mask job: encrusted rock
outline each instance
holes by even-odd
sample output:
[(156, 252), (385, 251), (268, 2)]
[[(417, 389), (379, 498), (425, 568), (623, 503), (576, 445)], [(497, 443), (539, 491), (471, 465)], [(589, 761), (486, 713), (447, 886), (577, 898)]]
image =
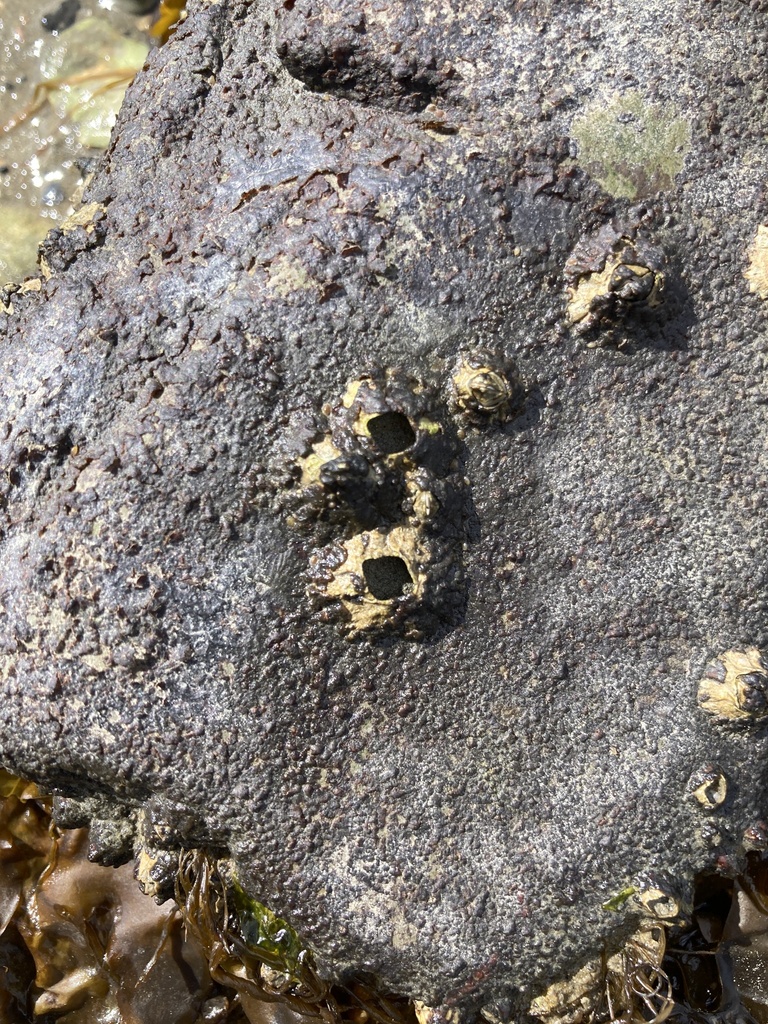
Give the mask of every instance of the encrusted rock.
[[(759, 296), (760, 226), (768, 223), (764, 3), (632, 0), (628, 3), (298, 0), (191, 2), (188, 19), (136, 78), (80, 218), (44, 243), (44, 275), (3, 297), (0, 445), (0, 763), (56, 791), (65, 814), (97, 819), (98, 857), (140, 856), (139, 874), (161, 899), (196, 848), (229, 860), (240, 886), (302, 935), (324, 976), (375, 975), (386, 989), (421, 999), (437, 1021), (527, 1012), (532, 999), (602, 955), (620, 950), (644, 917), (686, 913), (697, 872), (736, 872), (766, 807), (765, 667), (756, 652), (768, 650), (768, 481), (765, 362), (768, 304)], [(710, 764), (727, 778), (727, 797), (706, 815), (691, 790), (691, 775)], [(474, 340), (496, 360), (479, 383), (453, 380)]]

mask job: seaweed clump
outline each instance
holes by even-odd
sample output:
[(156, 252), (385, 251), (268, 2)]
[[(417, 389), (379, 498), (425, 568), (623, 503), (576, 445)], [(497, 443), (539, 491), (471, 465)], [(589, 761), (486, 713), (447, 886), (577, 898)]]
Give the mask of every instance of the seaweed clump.
[(220, 984), (235, 990), (250, 1020), (260, 1020), (264, 1002), (278, 1002), (294, 1010), (298, 1015), (331, 1024), (416, 1024), (413, 1002), (405, 998), (380, 993), (371, 978), (349, 978), (342, 984), (335, 984), (318, 976), (311, 953), (288, 923), (246, 894), (238, 884), (227, 861), (218, 861), (203, 850), (192, 850), (181, 856), (177, 884), (176, 900), (183, 912), (187, 931), (207, 952), (211, 977)]
[(88, 861), (88, 829), (59, 830), (51, 821), (51, 802), (37, 787), (0, 770), (0, 1019), (4, 1024), (51, 1023), (84, 1024), (195, 1024), (202, 1020), (223, 1024), (245, 1024), (247, 1019), (231, 995), (215, 985), (207, 969), (205, 952), (184, 931), (182, 916), (173, 904), (160, 907), (139, 892), (131, 865), (113, 869)]

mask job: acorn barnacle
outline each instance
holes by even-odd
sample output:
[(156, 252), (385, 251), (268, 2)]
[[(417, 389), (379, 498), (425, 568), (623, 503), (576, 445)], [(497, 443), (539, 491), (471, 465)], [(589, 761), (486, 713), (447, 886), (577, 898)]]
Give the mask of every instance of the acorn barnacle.
[(693, 772), (688, 783), (688, 791), (691, 796), (704, 811), (714, 811), (725, 802), (728, 789), (727, 780), (721, 769), (717, 765), (707, 764)]
[(484, 349), (477, 349), (461, 354), (453, 376), (454, 397), (456, 406), (469, 420), (477, 425), (507, 420), (520, 409), (524, 395), (523, 384), (513, 363), (499, 353)]
[(566, 263), (565, 276), (568, 286), (567, 321), (580, 334), (584, 334), (604, 324), (617, 324), (626, 318), (633, 309), (653, 309), (661, 304), (665, 285), (665, 259), (662, 251), (643, 239), (632, 239), (607, 228), (596, 236), (581, 243)]
[(707, 667), (698, 685), (698, 703), (705, 711), (721, 720), (749, 722), (768, 716), (768, 667), (761, 652), (754, 647), (744, 651), (730, 650), (721, 655)]
[(685, 917), (685, 910), (681, 896), (667, 879), (648, 878), (641, 880), (638, 887), (630, 898), (631, 902), (639, 912), (645, 916), (659, 921), (676, 922)]

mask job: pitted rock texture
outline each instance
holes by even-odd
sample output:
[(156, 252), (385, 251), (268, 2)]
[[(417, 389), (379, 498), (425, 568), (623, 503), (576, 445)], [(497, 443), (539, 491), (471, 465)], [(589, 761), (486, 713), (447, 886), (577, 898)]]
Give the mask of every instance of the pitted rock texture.
[[(519, 3), (224, 0), (191, 6), (190, 17), (137, 77), (79, 219), (46, 240), (42, 281), (8, 294), (2, 345), (0, 763), (59, 792), (68, 818), (97, 816), (98, 856), (124, 858), (136, 819), (153, 822), (155, 841), (232, 851), (244, 886), (297, 927), (328, 974), (365, 970), (399, 992), (469, 1012), (502, 995), (521, 1013), (535, 993), (633, 931), (645, 899), (608, 911), (602, 905), (633, 884), (683, 907), (696, 871), (738, 871), (743, 836), (765, 814), (766, 724), (722, 722), (697, 706), (698, 679), (723, 651), (767, 650), (766, 551), (768, 304), (755, 284), (755, 242), (768, 222), (765, 155), (768, 4), (738, 0), (531, 0)], [(592, 240), (609, 236), (664, 256), (660, 305), (638, 301), (644, 266), (607, 285), (622, 301), (602, 304), (588, 335), (568, 327), (566, 263)], [(389, 396), (389, 427), (419, 449), (375, 454), (375, 430), (362, 425), (345, 452), (322, 449), (304, 517), (301, 461), (327, 435), (355, 380), (403, 378), (419, 402)], [(516, 368), (526, 392), (511, 416), (477, 423), (457, 406), (453, 379), (463, 351), (496, 350)], [(359, 570), (318, 596), (317, 560), (334, 544), (358, 557)], [(709, 809), (691, 794), (700, 775), (723, 774), (726, 797)], [(371, 586), (393, 610), (349, 629)], [(434, 565), (455, 578), (419, 592), (419, 574)], [(375, 579), (362, 565), (370, 549), (392, 559)], [(438, 594), (424, 624), (414, 611), (423, 592)]]

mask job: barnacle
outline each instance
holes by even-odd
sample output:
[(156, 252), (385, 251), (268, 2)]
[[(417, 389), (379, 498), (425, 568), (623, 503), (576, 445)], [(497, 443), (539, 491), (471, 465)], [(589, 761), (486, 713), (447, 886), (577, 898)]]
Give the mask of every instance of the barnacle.
[(458, 473), (457, 443), (442, 420), (435, 395), (417, 382), (393, 371), (353, 378), (338, 405), (324, 407), (325, 427), (304, 438), (301, 452), (295, 459), (297, 484), (289, 524), (312, 531), (320, 542), (309, 559), (310, 595), (321, 603), (341, 609), (348, 633), (395, 628), (416, 639), (442, 619), (448, 622), (463, 599), (461, 549), (463, 526), (462, 477)]
[(675, 922), (684, 917), (684, 909), (682, 901), (678, 895), (672, 891), (669, 885), (654, 879), (648, 879), (642, 887), (632, 894), (630, 900), (643, 915), (658, 921)]
[(730, 650), (722, 654), (708, 666), (698, 685), (698, 703), (705, 711), (719, 719), (745, 722), (759, 719), (768, 715), (768, 667), (760, 651), (755, 648), (750, 648), (744, 651)]
[(364, 630), (383, 625), (396, 614), (398, 607), (405, 609), (420, 602), (426, 589), (428, 568), (434, 559), (425, 540), (414, 527), (398, 526), (387, 532), (371, 532), (359, 534), (337, 546), (319, 553), (313, 560), (313, 575), (318, 589), (325, 597), (339, 600), (347, 612), (355, 630)]
[(565, 275), (568, 286), (567, 321), (578, 333), (585, 334), (603, 323), (617, 324), (636, 308), (653, 309), (661, 304), (665, 286), (664, 259), (662, 251), (643, 240), (635, 240), (608, 230), (583, 243), (574, 252), (566, 264)]
[(692, 797), (704, 810), (713, 811), (723, 804), (727, 796), (728, 789), (727, 780), (720, 768), (714, 765), (708, 764), (698, 769), (692, 774), (688, 785), (688, 789)]
[(762, 851), (768, 850), (768, 823), (762, 820), (754, 823), (745, 830), (743, 838), (743, 844), (747, 850)]
[(520, 408), (524, 393), (522, 382), (512, 362), (498, 353), (483, 349), (476, 349), (462, 354), (454, 373), (453, 382), (456, 406), (472, 422), (478, 425), (494, 421), (503, 421)]

